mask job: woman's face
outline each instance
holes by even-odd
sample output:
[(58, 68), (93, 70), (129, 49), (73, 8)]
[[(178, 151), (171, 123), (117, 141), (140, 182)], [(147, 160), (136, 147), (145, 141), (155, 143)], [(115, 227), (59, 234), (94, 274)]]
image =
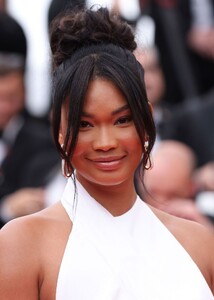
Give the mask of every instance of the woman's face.
[[(139, 163), (142, 156), (142, 150), (141, 141), (136, 130), (135, 125), (132, 119), (132, 115), (125, 98), (121, 92), (114, 84), (109, 81), (101, 79), (92, 80), (89, 85), (83, 109), (77, 144), (73, 155), (72, 164), (76, 170), (77, 177), (81, 183), (86, 181), (92, 183), (102, 185), (117, 185), (129, 180), (133, 181), (133, 176), (136, 168)], [(62, 133), (66, 131), (64, 129), (66, 124), (62, 125)], [(62, 120), (66, 119), (62, 116)]]

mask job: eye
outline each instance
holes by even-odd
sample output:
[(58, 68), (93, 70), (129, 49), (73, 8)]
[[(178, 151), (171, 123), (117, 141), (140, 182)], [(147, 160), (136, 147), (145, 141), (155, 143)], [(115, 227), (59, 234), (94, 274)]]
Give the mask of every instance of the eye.
[(132, 116), (130, 115), (128, 116), (124, 116), (119, 118), (115, 123), (116, 125), (120, 125), (127, 124), (131, 122), (132, 122)]
[(82, 129), (92, 127), (92, 126), (89, 122), (82, 120), (84, 121), (80, 121), (80, 129)]

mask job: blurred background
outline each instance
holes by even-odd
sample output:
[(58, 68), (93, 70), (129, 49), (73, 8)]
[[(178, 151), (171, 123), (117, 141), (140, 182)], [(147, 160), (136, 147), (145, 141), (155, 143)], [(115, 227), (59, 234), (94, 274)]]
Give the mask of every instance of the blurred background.
[(34, 1), (20, 0), (7, 0), (7, 9), (10, 14), (15, 17), (23, 28), (25, 32), (28, 42), (27, 71), (26, 82), (27, 80), (27, 99), (26, 104), (31, 113), (37, 116), (41, 116), (46, 113), (49, 108), (50, 90), (50, 85), (49, 74), (50, 68), (48, 39), (47, 22), (47, 15), (51, 0), (40, 0)]

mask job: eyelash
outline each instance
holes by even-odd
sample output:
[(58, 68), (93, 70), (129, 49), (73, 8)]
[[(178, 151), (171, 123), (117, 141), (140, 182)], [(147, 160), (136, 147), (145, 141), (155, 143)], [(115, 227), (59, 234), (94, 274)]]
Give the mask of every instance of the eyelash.
[(132, 116), (130, 115), (126, 116), (124, 116), (119, 118), (115, 123), (117, 125), (121, 125), (129, 123), (132, 121)]
[(85, 128), (92, 127), (92, 126), (89, 122), (82, 120), (84, 121), (80, 121), (80, 128)]
[[(115, 125), (124, 125), (128, 123), (132, 122), (132, 116), (130, 115), (126, 116), (124, 116), (119, 118), (115, 123)], [(80, 120), (80, 129), (83, 129), (93, 127), (93, 126), (90, 122), (82, 120), (81, 122)]]

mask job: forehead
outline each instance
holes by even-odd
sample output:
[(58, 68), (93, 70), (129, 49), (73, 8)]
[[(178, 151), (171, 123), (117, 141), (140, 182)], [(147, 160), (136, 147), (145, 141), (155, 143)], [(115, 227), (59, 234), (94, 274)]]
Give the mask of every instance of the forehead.
[(114, 83), (109, 80), (105, 79), (93, 79), (89, 84), (84, 103), (84, 110), (95, 110), (100, 109), (100, 113), (104, 109), (112, 109), (112, 110), (116, 109), (121, 106), (127, 104), (127, 100), (122, 92)]

